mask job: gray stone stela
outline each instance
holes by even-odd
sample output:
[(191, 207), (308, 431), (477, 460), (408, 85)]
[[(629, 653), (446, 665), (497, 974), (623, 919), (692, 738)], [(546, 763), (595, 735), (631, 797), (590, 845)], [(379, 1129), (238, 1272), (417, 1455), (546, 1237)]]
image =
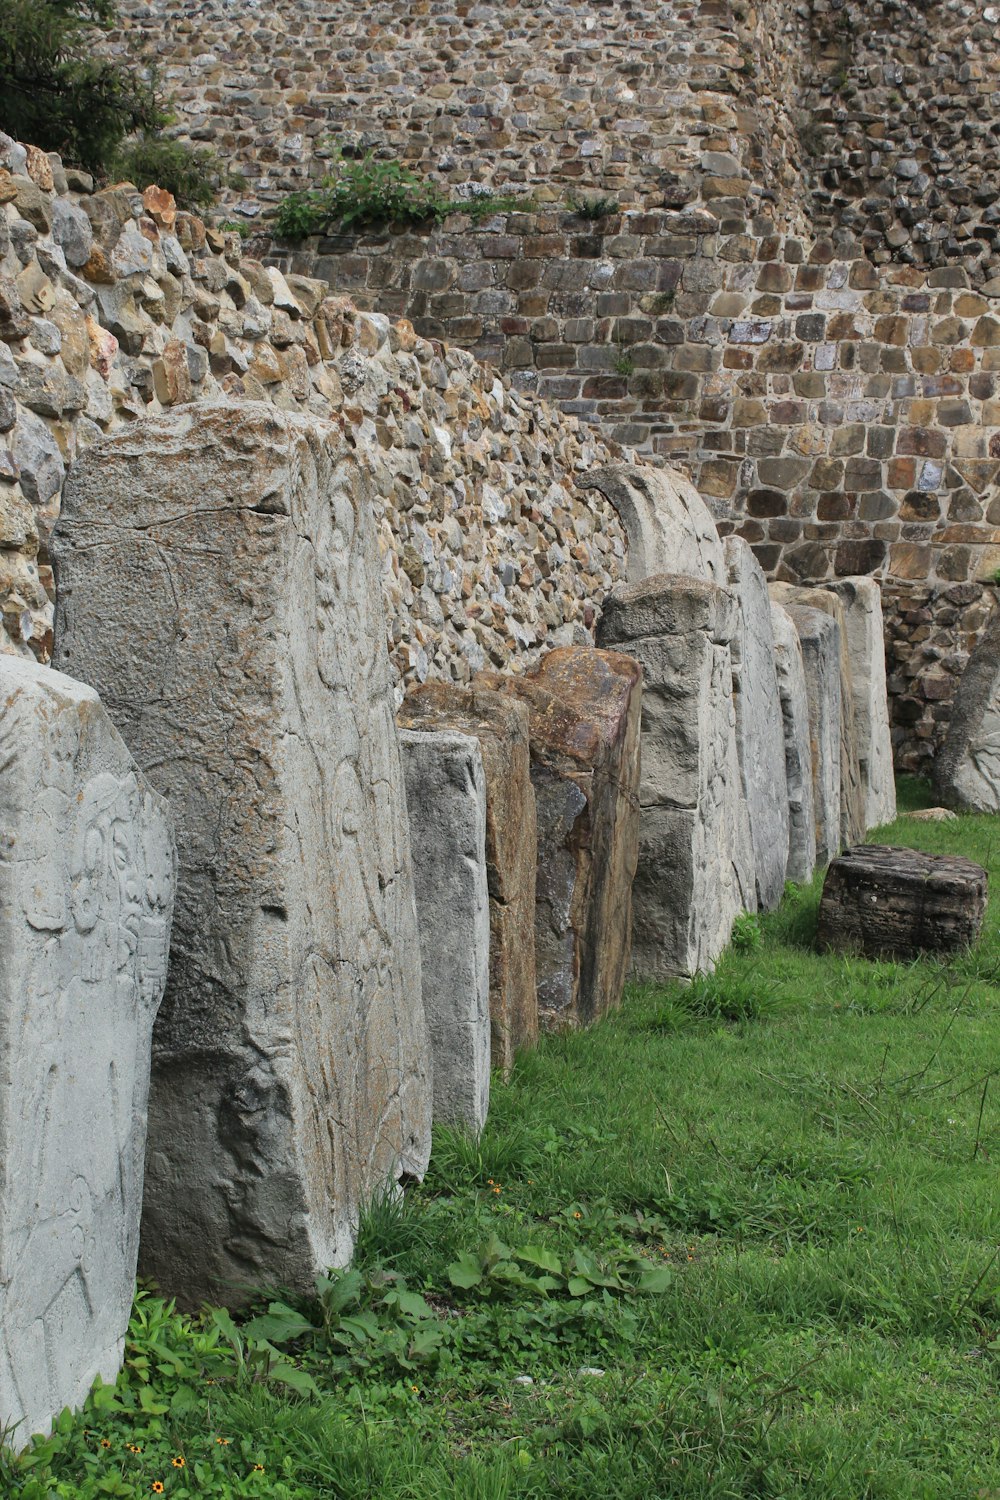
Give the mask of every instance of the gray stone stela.
[(180, 866), (174, 944), (165, 999), (155, 1033), (141, 1269), (187, 1305), (207, 1299), (238, 1303), (260, 1284), (309, 1288), (317, 1271), (349, 1261), (361, 1204), (403, 1174), (422, 1174), (430, 1144), (431, 1086), (403, 775), (394, 723), (377, 555), (367, 490), (340, 430), (322, 420), (248, 404), (190, 407), (136, 422), (89, 447), (70, 474), (55, 546), (60, 570), (56, 660), (104, 693), (109, 711), (153, 784), (171, 799), (177, 823)]
[(758, 905), (765, 911), (779, 905), (784, 889), (789, 839), (789, 804), (785, 765), (785, 737), (778, 685), (770, 601), (766, 579), (748, 544), (739, 536), (726, 537), (724, 545), (730, 588), (737, 601), (736, 623), (731, 644), (737, 747), (743, 788), (746, 797), (754, 859)]
[(736, 745), (730, 646), (735, 625), (736, 604), (730, 592), (710, 581), (660, 574), (635, 584), (619, 585), (607, 599), (599, 631), (600, 644), (635, 657), (643, 669), (640, 801), (640, 852), (633, 894), (633, 968), (642, 979), (688, 976), (710, 968), (729, 941), (733, 920), (742, 909), (756, 910), (756, 892), (749, 824), (741, 787)]
[(865, 802), (865, 830), (891, 823), (896, 815), (896, 799), (887, 689), (885, 644), (881, 589), (877, 581), (868, 577), (841, 579), (827, 586), (843, 603), (854, 704), (854, 720), (858, 759)]
[(994, 611), (981, 642), (972, 655), (959, 683), (947, 735), (934, 763), (933, 782), (936, 796), (949, 807), (981, 813), (1000, 813), (1000, 612)]
[(789, 603), (784, 606), (799, 635), (809, 709), (809, 725), (816, 841), (816, 862), (826, 866), (841, 848), (841, 712), (840, 629), (836, 619), (822, 611), (799, 604)]
[(802, 648), (795, 625), (785, 609), (773, 602), (771, 606), (777, 676), (783, 723), (785, 766), (789, 810), (786, 879), (796, 883), (808, 883), (814, 874), (816, 859), (816, 834), (808, 696), (804, 671)]
[(529, 707), (531, 774), (535, 794), (538, 832), (535, 937), (539, 1025), (549, 1031), (588, 1024), (619, 1004), (629, 963), (632, 921), (631, 894), (638, 855), (641, 670), (627, 654), (569, 646), (550, 651), (534, 670), (522, 676), (482, 675), (483, 683), (520, 699)]
[(531, 780), (528, 707), (504, 694), (478, 687), (431, 681), (409, 692), (400, 708), (397, 719), (401, 727), (419, 730), (449, 730), (474, 736), (480, 745), (486, 784), (486, 855), (490, 908), (490, 1004), (492, 1065), (508, 1072), (519, 1049), (536, 1044), (538, 1036), (534, 926), (536, 883), (536, 806)]
[(622, 464), (595, 470), (576, 480), (578, 488), (596, 489), (613, 503), (626, 529), (629, 542), (627, 565), (629, 582), (636, 582), (655, 574), (684, 574), (725, 585), (727, 574), (722, 543), (710, 511), (694, 485), (679, 470)]
[(422, 987), (432, 1054), (435, 1121), (466, 1127), (479, 1134), (488, 1116), (490, 1079), (490, 920), (486, 857), (486, 783), (479, 743), (474, 737), (455, 732), (399, 731), (405, 777), (422, 963)]
[(172, 830), (165, 804), (149, 787), (92, 689), (32, 662), (0, 654), (0, 1050), (0, 1425), (19, 1449), (65, 1406), (81, 1406), (96, 1376), (113, 1383), (120, 1366), (134, 1289), (142, 1196), (152, 1028), (165, 983), (175, 876)]

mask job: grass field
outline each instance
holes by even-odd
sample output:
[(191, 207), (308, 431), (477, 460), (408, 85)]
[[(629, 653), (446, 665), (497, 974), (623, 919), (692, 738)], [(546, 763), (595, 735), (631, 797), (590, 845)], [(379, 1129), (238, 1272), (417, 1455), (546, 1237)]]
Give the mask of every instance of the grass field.
[[(272, 1293), (240, 1329), (221, 1314), (183, 1320), (148, 1291), (138, 1298), (123, 1379), (0, 1475), (0, 1492), (26, 1499), (112, 1495), (335, 1497), (419, 1500), (562, 1496), (582, 1500), (808, 1496), (812, 1500), (1000, 1498), (1000, 1191), (1000, 845), (995, 818), (927, 825), (902, 817), (883, 838), (974, 858), (990, 867), (993, 895), (983, 942), (948, 968), (820, 957), (810, 949), (820, 885), (791, 892), (778, 913), (746, 924), (715, 975), (686, 989), (631, 991), (620, 1014), (584, 1034), (546, 1039), (494, 1093), (490, 1123), (480, 1143), (440, 1132), (427, 1182), (370, 1210), (353, 1272), (332, 1276), (309, 1304)], [(920, 787), (903, 786), (901, 806), (920, 803)]]

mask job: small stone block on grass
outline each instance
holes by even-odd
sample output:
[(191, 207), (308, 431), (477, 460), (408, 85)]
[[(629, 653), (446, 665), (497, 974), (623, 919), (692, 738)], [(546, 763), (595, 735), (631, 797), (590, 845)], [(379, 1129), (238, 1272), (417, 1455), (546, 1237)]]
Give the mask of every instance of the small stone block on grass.
[(977, 940), (982, 924), (987, 901), (987, 872), (969, 859), (883, 845), (851, 847), (831, 863), (824, 886), (818, 915), (817, 942), (820, 949), (854, 953), (870, 958), (910, 959), (925, 951), (948, 952), (965, 949)]

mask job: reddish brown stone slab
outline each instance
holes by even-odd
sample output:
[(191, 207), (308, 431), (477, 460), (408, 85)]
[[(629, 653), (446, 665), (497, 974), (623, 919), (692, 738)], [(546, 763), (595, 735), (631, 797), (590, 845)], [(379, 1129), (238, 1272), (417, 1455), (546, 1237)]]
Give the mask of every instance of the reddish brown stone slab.
[(947, 952), (966, 948), (978, 938), (986, 908), (987, 872), (969, 859), (881, 845), (852, 846), (831, 863), (826, 877), (818, 915), (817, 940), (820, 949), (858, 953), (870, 958), (909, 959), (925, 951)]
[(484, 674), (477, 680), (526, 704), (530, 713), (531, 771), (537, 806), (538, 852), (535, 938), (540, 1026), (551, 1030), (588, 1024), (619, 1003), (630, 956), (633, 882), (638, 856), (639, 824), (639, 739), (642, 673), (638, 663), (623, 654), (589, 648), (561, 648), (550, 652), (532, 672), (521, 677)]
[(536, 815), (529, 756), (529, 714), (525, 705), (485, 687), (433, 682), (411, 690), (396, 716), (400, 727), (413, 730), (451, 730), (473, 736), (479, 741), (486, 781), (486, 856), (490, 914), (490, 1006), (492, 1066), (509, 1071), (517, 1051), (538, 1041), (534, 923), (536, 892)]

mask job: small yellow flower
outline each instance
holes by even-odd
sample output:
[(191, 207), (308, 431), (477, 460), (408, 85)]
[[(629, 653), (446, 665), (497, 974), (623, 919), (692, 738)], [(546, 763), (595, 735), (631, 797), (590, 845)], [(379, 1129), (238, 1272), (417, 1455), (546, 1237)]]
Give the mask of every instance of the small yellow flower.
[(111, 1441), (106, 1437), (101, 1439), (101, 1444), (102, 1448), (106, 1449), (110, 1449), (112, 1445)]
[(410, 1389), (414, 1394), (419, 1393), (419, 1387), (416, 1385), (411, 1385)]
[(575, 1220), (580, 1220), (582, 1217), (582, 1213), (579, 1211), (574, 1211), (573, 1216)]
[(258, 1463), (253, 1465), (252, 1472), (264, 1472), (264, 1466)]
[(493, 1194), (498, 1195), (502, 1194), (502, 1189), (498, 1186), (494, 1186), (492, 1189)]
[(223, 1437), (217, 1437), (215, 1441), (216, 1441), (217, 1445), (228, 1445), (232, 1442), (230, 1439)]
[(185, 1460), (183, 1456), (179, 1455), (173, 1458), (172, 1462), (172, 1466), (177, 1469), (181, 1469), (185, 1467)]
[(162, 1494), (164, 1491), (164, 1486), (162, 1482), (158, 1480), (152, 1482), (152, 1486), (151, 1487), (154, 1494)]
[(142, 1450), (141, 1446), (131, 1443), (126, 1445), (129, 1452), (136, 1455), (140, 1454)]
[(490, 1178), (488, 1180), (487, 1178), (488, 1184), (488, 1185), (493, 1186), (494, 1184), (494, 1179)]

